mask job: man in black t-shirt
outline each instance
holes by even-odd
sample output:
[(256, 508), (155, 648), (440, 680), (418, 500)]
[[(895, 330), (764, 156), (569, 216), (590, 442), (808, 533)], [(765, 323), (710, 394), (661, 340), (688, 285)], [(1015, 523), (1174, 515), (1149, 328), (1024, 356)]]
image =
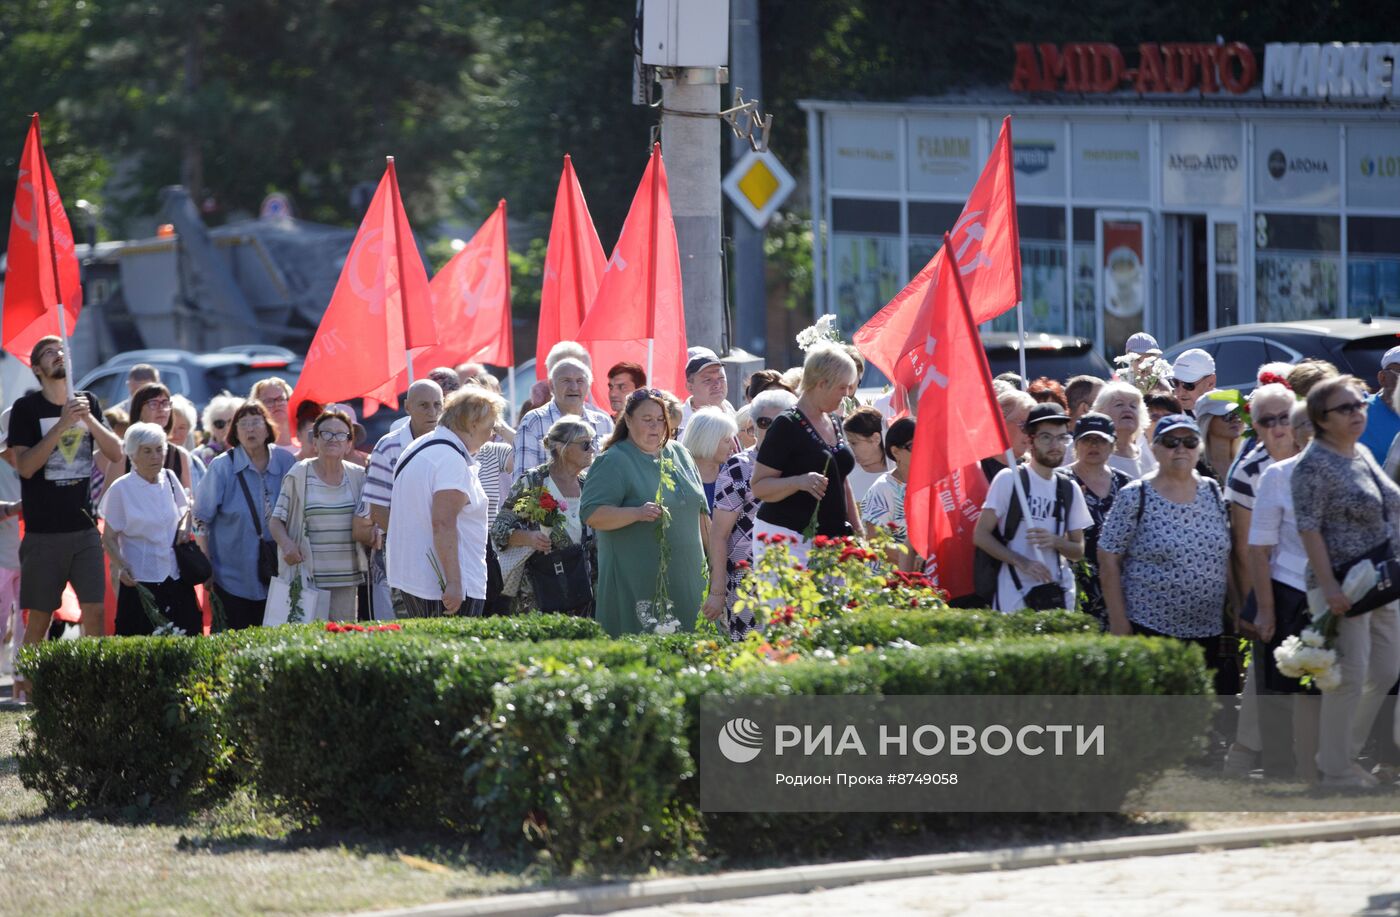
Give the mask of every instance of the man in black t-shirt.
[(35, 343), (30, 364), (41, 388), (21, 397), (12, 406), (7, 446), (20, 477), (26, 532), (20, 548), (21, 573), (20, 606), (28, 611), (25, 644), (41, 642), (61, 601), (64, 588), (71, 583), (82, 607), (82, 628), (85, 636), (101, 636), (105, 582), (102, 550), (95, 522), (91, 493), (94, 450), (99, 450), (110, 462), (122, 459), (121, 441), (103, 424), (99, 399), (87, 392), (68, 400), (66, 358), (59, 337), (46, 337)]

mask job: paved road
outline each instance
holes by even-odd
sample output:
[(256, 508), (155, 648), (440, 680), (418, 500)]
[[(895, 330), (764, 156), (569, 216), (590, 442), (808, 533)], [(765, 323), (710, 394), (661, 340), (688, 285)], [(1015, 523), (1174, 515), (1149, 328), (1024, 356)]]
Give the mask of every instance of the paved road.
[(760, 913), (797, 917), (838, 917), (903, 914), (1011, 917), (1062, 915), (1066, 917), (1160, 917), (1164, 915), (1363, 915), (1367, 917), (1400, 917), (1400, 837), (1393, 836), (1346, 842), (1304, 843), (1272, 847), (1163, 856), (883, 882), (810, 893), (619, 912), (635, 917), (748, 917)]

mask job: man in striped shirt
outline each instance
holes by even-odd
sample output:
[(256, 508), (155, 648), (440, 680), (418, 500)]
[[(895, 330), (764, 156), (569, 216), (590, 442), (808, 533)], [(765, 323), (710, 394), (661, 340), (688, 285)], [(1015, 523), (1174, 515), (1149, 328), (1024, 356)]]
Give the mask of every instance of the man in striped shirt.
[(410, 421), (380, 438), (369, 457), (366, 480), (356, 515), (370, 520), (374, 527), (374, 541), (370, 554), (370, 587), (373, 592), (372, 605), (377, 617), (386, 617), (391, 601), (386, 575), (383, 535), (388, 531), (394, 470), (402, 453), (412, 442), (434, 430), (443, 411), (444, 393), (438, 383), (430, 379), (415, 381), (405, 396), (405, 408)]
[(550, 381), (553, 395), (550, 402), (525, 414), (516, 433), (514, 448), (513, 480), (518, 479), (526, 472), (547, 462), (549, 457), (542, 445), (543, 436), (558, 418), (568, 415), (579, 416), (588, 421), (595, 431), (594, 447), (596, 451), (605, 437), (611, 434), (613, 427), (612, 419), (608, 415), (585, 403), (592, 381), (591, 369), (583, 363), (569, 356), (556, 362), (550, 371)]

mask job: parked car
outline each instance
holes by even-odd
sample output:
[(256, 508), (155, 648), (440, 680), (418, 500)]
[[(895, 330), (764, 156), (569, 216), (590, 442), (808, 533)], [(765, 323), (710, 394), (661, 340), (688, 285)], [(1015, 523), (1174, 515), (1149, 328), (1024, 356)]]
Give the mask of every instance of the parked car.
[(1357, 376), (1372, 387), (1376, 387), (1381, 358), (1387, 349), (1400, 344), (1400, 319), (1366, 318), (1247, 324), (1217, 329), (1188, 338), (1166, 349), (1163, 357), (1170, 362), (1186, 349), (1201, 348), (1212, 354), (1216, 364), (1217, 388), (1250, 391), (1256, 386), (1256, 371), (1263, 363), (1275, 361), (1294, 363), (1309, 357), (1327, 360), (1344, 372)]
[[(252, 344), (228, 347), (207, 354), (175, 349), (152, 349), (129, 351), (116, 355), (80, 378), (77, 389), (96, 393), (105, 409), (127, 400), (126, 375), (132, 366), (141, 363), (152, 365), (159, 370), (162, 382), (175, 394), (182, 394), (201, 409), (215, 396), (225, 391), (245, 398), (254, 383), (270, 376), (280, 377), (295, 387), (303, 365), (302, 358), (288, 349), (273, 345)], [(397, 411), (380, 410), (368, 418), (363, 417), (363, 402), (358, 398), (348, 400), (367, 431), (367, 448), (371, 448), (401, 414)]]
[[(1104, 379), (1112, 378), (1113, 370), (1103, 356), (1094, 349), (1093, 342), (1086, 338), (1035, 333), (1028, 333), (1026, 343), (1026, 371), (1030, 381), (1045, 376), (1063, 383), (1077, 375), (1085, 374)], [(995, 332), (983, 332), (981, 336), (992, 377), (1008, 372), (1020, 374), (1019, 336), (1015, 333)]]

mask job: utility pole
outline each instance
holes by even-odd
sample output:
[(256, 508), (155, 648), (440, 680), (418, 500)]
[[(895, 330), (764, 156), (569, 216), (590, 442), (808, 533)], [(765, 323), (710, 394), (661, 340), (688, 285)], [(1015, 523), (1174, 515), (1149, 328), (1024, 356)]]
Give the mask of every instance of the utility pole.
[[(737, 208), (731, 208), (733, 255), (731, 263), (736, 318), (734, 344), (754, 354), (765, 355), (767, 331), (766, 273), (763, 230), (755, 227)], [(731, 79), (750, 99), (763, 98), (759, 11), (759, 0), (731, 0), (730, 37), (730, 57)], [(749, 139), (736, 135), (730, 142), (731, 159), (736, 163), (750, 148)]]
[(662, 96), (661, 141), (669, 182), (669, 189), (680, 256), (685, 304), (687, 342), (692, 346), (705, 346), (722, 353), (724, 299), (719, 121), (720, 87), (724, 79), (724, 68), (674, 68), (661, 75)]

